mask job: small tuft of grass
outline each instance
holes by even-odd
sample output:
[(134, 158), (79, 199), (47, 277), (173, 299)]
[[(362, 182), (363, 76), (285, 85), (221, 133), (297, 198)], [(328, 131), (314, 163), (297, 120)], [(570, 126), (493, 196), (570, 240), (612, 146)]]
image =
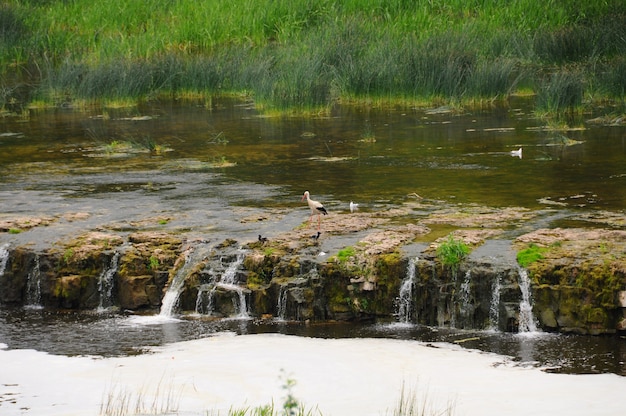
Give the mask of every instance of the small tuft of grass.
[(337, 255), (339, 262), (343, 263), (347, 262), (350, 258), (354, 256), (356, 252), (354, 248), (350, 246), (340, 250), (339, 251)]
[(470, 252), (470, 248), (460, 239), (454, 238), (451, 233), (445, 241), (440, 244), (436, 252), (438, 258), (444, 267), (449, 267), (454, 270), (458, 269), (461, 262)]
[(527, 248), (519, 251), (516, 256), (518, 264), (522, 267), (526, 268), (531, 264), (544, 258), (543, 254), (547, 251), (547, 248), (538, 246), (532, 242)]

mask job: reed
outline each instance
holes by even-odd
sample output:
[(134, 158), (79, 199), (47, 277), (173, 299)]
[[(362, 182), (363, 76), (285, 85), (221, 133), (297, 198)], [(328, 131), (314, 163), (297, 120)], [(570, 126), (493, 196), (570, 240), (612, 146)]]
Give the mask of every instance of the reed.
[[(548, 68), (556, 73), (573, 64), (581, 71), (593, 71), (592, 62), (607, 65), (623, 56), (626, 45), (626, 5), (621, 1), (589, 2), (548, 0), (548, 4), (527, 0), (506, 3), (480, 0), (386, 0), (308, 1), (256, 0), (199, 2), (190, 0), (172, 2), (131, 0), (52, 2), (28, 0), (6, 3), (0, 7), (0, 71), (18, 70), (37, 78), (31, 99), (57, 102), (78, 99), (149, 99), (161, 94), (247, 92), (266, 109), (298, 108), (302, 110), (327, 107), (342, 99), (381, 97), (419, 102), (446, 99), (450, 101), (503, 99), (513, 92), (522, 78), (539, 90), (552, 84), (541, 79)], [(617, 73), (584, 87), (603, 84), (599, 92), (622, 83)], [(0, 78), (1, 89), (8, 92), (17, 81), (8, 77)], [(3, 102), (16, 102), (16, 94), (6, 96)], [(604, 94), (616, 95), (614, 89)]]
[(584, 76), (576, 69), (569, 70), (570, 69), (556, 72), (543, 81), (537, 97), (537, 108), (546, 112), (558, 114), (565, 112), (572, 112), (582, 105), (584, 90)]

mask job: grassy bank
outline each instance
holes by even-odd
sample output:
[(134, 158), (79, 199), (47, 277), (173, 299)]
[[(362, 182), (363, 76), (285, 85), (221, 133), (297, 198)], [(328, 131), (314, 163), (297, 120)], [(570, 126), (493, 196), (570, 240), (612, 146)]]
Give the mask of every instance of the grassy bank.
[(5, 2), (0, 8), (0, 107), (13, 112), (34, 101), (58, 105), (81, 100), (92, 101), (139, 100), (164, 95), (247, 93), (264, 108), (325, 108), (338, 101), (351, 99), (441, 103), (487, 102), (504, 99), (521, 88), (536, 93), (538, 109), (554, 113), (577, 111), (585, 105), (602, 99), (623, 105), (626, 87), (626, 4), (622, 1), (587, 2), (578, 0), (537, 2), (530, 0), (503, 2), (493, 0), (351, 1), (270, 0), (212, 1), (112, 0), (107, 2), (22, 0)]

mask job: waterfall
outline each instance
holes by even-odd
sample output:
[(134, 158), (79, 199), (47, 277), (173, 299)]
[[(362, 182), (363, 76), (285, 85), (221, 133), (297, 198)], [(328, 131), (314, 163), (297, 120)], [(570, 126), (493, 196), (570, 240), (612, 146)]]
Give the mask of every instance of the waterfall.
[(413, 288), (415, 285), (416, 273), (418, 258), (414, 258), (409, 260), (405, 279), (402, 282), (400, 288), (399, 295), (397, 299), (397, 310), (396, 315), (400, 323), (404, 323), (406, 324), (411, 323)]
[(104, 267), (102, 272), (99, 277), (98, 283), (99, 301), (98, 312), (104, 312), (113, 306), (113, 302), (112, 295), (113, 291), (114, 277), (118, 269), (120, 254), (119, 252), (115, 252), (109, 263), (108, 267)]
[[(237, 271), (244, 261), (246, 252), (243, 250), (239, 250), (235, 260), (231, 262), (221, 275), (219, 275), (214, 283), (205, 285), (199, 290), (196, 302), (196, 313), (205, 313), (210, 316), (214, 312), (215, 306), (215, 293), (218, 288), (237, 293), (237, 299), (233, 298), (233, 305), (235, 312), (235, 318), (249, 318), (245, 294), (242, 288), (236, 284)], [(202, 306), (206, 304), (206, 308)]]
[(7, 243), (1, 246), (0, 247), (0, 275), (1, 277), (4, 273), (9, 256), (9, 252), (8, 250), (9, 244)]
[(177, 271), (175, 275), (172, 279), (163, 298), (159, 316), (162, 317), (169, 318), (173, 317), (175, 308), (183, 288), (186, 279), (195, 265), (197, 264), (197, 259), (201, 259), (205, 253), (204, 245), (199, 245), (188, 248), (184, 253), (184, 263)]
[(452, 273), (452, 292), (450, 296), (449, 301), (446, 305), (446, 309), (449, 316), (449, 328), (457, 328), (457, 307), (456, 307), (458, 300), (458, 294), (456, 290), (458, 281), (458, 277), (457, 270), (453, 268)]
[(277, 305), (277, 319), (281, 321), (285, 320), (287, 304), (287, 284), (283, 285), (280, 285), (278, 300)]
[(26, 297), (26, 308), (31, 309), (42, 309), (41, 300), (41, 277), (39, 256), (36, 254), (34, 267), (32, 269), (29, 273), (27, 278)]
[(493, 282), (491, 300), (489, 312), (489, 317), (490, 329), (495, 330), (499, 329), (499, 317), (500, 301), (501, 283), (501, 279), (499, 275)]
[(471, 327), (472, 323), (472, 316), (473, 308), (471, 304), (471, 272), (468, 270), (465, 275), (463, 282), (460, 287), (459, 299), (460, 303), (460, 312), (461, 324), (465, 327)]
[(522, 296), (520, 303), (519, 322), (519, 327), (518, 331), (521, 333), (530, 333), (538, 331), (532, 311), (532, 298), (530, 288), (530, 280), (527, 271), (520, 267), (518, 267), (519, 275), (519, 284)]
[[(198, 289), (196, 300), (195, 311), (198, 315), (207, 314), (209, 309), (211, 306), (211, 300), (212, 296), (215, 286), (201, 285)], [(207, 304), (206, 310), (205, 308), (204, 304)]]

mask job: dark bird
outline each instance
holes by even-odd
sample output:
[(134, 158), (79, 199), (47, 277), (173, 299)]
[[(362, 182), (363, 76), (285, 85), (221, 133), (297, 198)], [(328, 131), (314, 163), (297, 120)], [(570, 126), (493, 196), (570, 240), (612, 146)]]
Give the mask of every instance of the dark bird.
[(312, 235), (311, 238), (314, 240), (318, 240), (321, 234), (320, 230), (319, 232), (318, 230), (317, 234)]
[(317, 201), (312, 200), (309, 195), (309, 191), (305, 191), (302, 200), (306, 199), (309, 207), (311, 211), (311, 215), (309, 219), (309, 227), (311, 222), (313, 215), (318, 214), (318, 231), (321, 226), (321, 215), (327, 215), (328, 213), (323, 204)]
[(258, 237), (258, 241), (262, 243), (265, 243), (269, 240), (266, 237), (262, 237), (259, 233)]

